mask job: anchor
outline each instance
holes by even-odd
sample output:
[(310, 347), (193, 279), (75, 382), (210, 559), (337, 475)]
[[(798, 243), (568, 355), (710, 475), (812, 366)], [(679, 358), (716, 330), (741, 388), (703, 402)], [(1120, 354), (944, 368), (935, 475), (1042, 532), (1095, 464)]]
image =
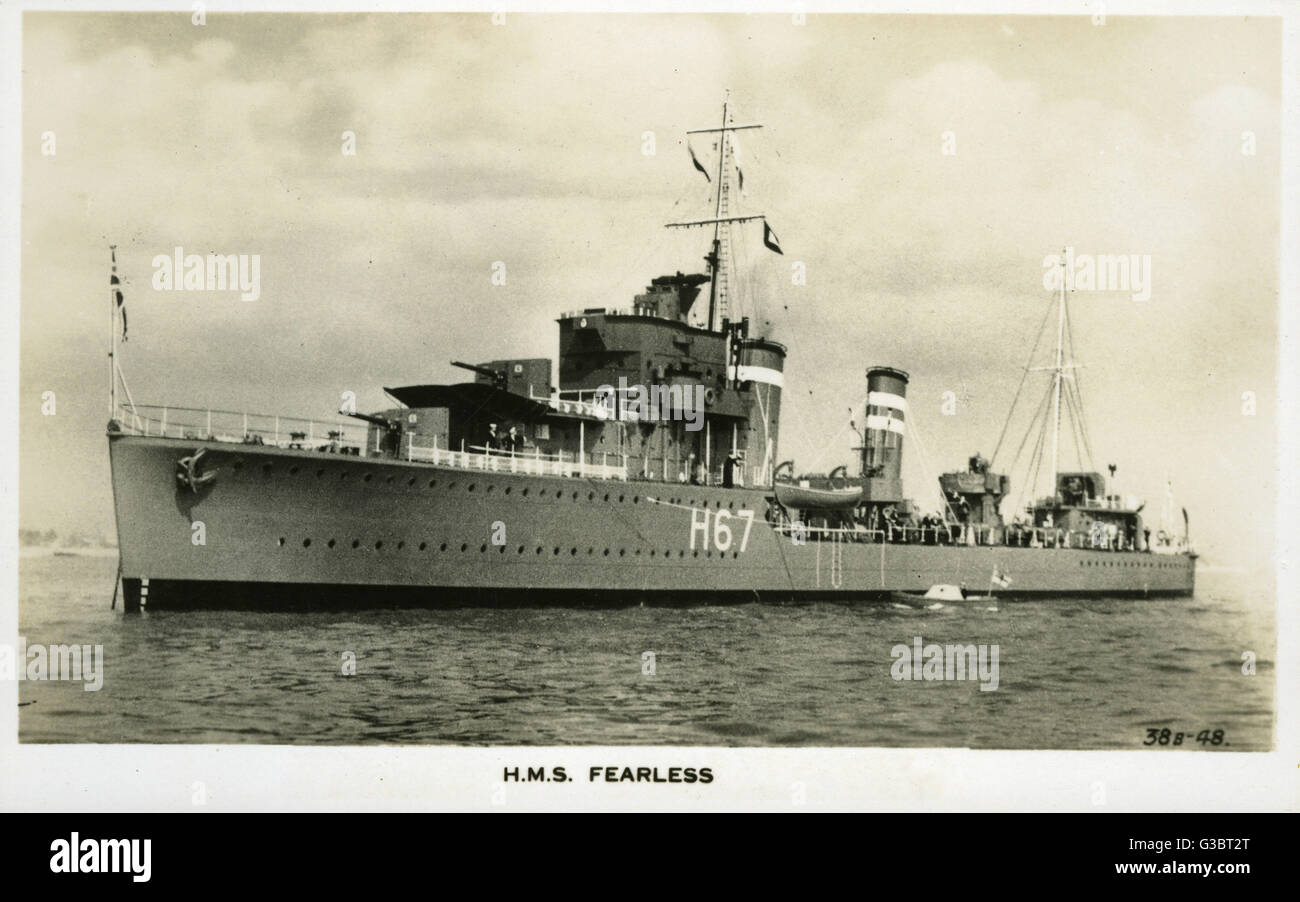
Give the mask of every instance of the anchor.
[(193, 493), (197, 493), (201, 487), (211, 483), (216, 479), (217, 471), (201, 472), (202, 459), (206, 453), (206, 449), (198, 449), (192, 455), (180, 458), (177, 462), (176, 478), (179, 483), (188, 487)]

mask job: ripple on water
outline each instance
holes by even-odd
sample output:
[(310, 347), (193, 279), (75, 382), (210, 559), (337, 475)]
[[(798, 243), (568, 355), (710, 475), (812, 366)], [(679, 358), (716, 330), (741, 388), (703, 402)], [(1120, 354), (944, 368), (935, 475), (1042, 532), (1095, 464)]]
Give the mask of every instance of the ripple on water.
[[(1256, 677), (1243, 681), (1238, 648), (1274, 648), (1270, 604), (1222, 592), (1215, 604), (1097, 599), (1000, 602), (998, 613), (953, 604), (938, 612), (880, 604), (743, 605), (621, 609), (409, 610), (315, 613), (159, 612), (132, 618), (108, 610), (115, 561), (60, 559), (22, 560), (20, 624), (29, 641), (104, 644), (106, 681), (98, 693), (67, 683), (21, 684), (19, 730), (23, 742), (602, 744), (971, 746), (981, 748), (1140, 748), (1147, 728), (1223, 727), (1234, 751), (1273, 747), (1274, 665), (1271, 655), (1256, 660)], [(927, 642), (1000, 645), (999, 690), (981, 693), (975, 684), (895, 682), (890, 649), (919, 635)], [(341, 674), (342, 653), (355, 654), (356, 676)], [(655, 653), (654, 673), (645, 672), (644, 652)]]

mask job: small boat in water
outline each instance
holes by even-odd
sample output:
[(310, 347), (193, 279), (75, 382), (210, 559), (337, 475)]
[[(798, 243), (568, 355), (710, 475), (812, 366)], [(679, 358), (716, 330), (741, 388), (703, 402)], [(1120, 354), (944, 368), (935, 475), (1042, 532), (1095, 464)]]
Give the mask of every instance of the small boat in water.
[(963, 587), (947, 584), (932, 585), (925, 593), (895, 591), (891, 593), (892, 602), (921, 607), (931, 607), (937, 604), (971, 602), (987, 602), (997, 600), (991, 595), (978, 595), (970, 594)]

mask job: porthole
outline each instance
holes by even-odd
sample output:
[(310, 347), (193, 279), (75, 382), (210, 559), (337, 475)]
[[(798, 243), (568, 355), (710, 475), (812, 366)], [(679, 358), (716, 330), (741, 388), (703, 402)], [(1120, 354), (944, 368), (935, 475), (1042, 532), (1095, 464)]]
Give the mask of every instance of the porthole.
[(621, 557), (625, 556), (625, 549), (620, 549), (619, 552), (619, 556)]
[(290, 467), (288, 471), (290, 475), (295, 475), (299, 472), (299, 467), (295, 465)]
[(388, 476), (387, 476), (385, 480), (386, 484), (392, 484), (394, 480), (394, 476), (390, 475)]
[(384, 544), (383, 540), (377, 540), (374, 546), (376, 550), (381, 550)]
[(448, 490), (456, 489), (455, 488), (457, 484), (455, 481), (451, 481), (447, 486)]
[(399, 541), (396, 546), (398, 550), (402, 550), (405, 546), (405, 542), (403, 541)]
[(447, 543), (442, 543), (439, 549), (441, 552), (445, 552), (447, 549)]
[(529, 489), (526, 487), (522, 489), (522, 496), (527, 497), (529, 493)]
[(461, 552), (465, 552), (468, 548), (468, 544), (466, 543), (462, 543), (460, 547)]
[(322, 468), (318, 468), (315, 475), (318, 479), (324, 476), (326, 471)]
[(270, 474), (273, 469), (272, 464), (268, 463), (264, 463), (262, 467), (264, 474)]
[(416, 481), (415, 477), (410, 477), (407, 481), (407, 483), (408, 487), (414, 485)]
[(587, 552), (589, 556), (594, 554), (594, 548), (590, 547), (589, 546), (588, 552)]
[(331, 549), (335, 548), (336, 544), (336, 540), (332, 538), (327, 541), (327, 547)]
[(282, 547), (286, 544), (286, 540), (283, 536), (278, 539), (278, 546)]
[(310, 547), (312, 539), (306, 537), (303, 541), (303, 547), (305, 548)]
[(341, 471), (340, 475), (340, 479), (345, 481), (348, 477), (348, 472), (346, 471)]
[(610, 499), (610, 495), (606, 492), (603, 497), (603, 501), (607, 503), (608, 503)]
[(512, 490), (510, 486), (506, 486), (504, 489), (504, 494), (508, 495), (510, 494)]
[(536, 550), (536, 554), (540, 556), (543, 552), (543, 548), (539, 545)]
[(233, 469), (236, 471), (241, 470), (243, 466), (243, 460), (238, 460), (233, 463)]
[(486, 543), (482, 543), (480, 547), (480, 553), (484, 553), (486, 551), (487, 545)]
[(634, 504), (635, 504), (639, 503), (639, 496), (635, 495), (634, 494), (633, 500), (632, 498)]
[(619, 494), (618, 499), (619, 503), (623, 503), (624, 501), (624, 495)]
[(610, 549), (606, 548), (603, 553), (604, 556), (607, 557), (610, 555)]
[(694, 557), (698, 558), (699, 554), (698, 550), (697, 550), (693, 552), (693, 557)]
[(363, 481), (367, 483), (371, 482), (373, 477), (373, 473), (366, 473), (363, 477)]
[(574, 491), (572, 494), (572, 500), (577, 501), (579, 496), (578, 492)]
[(561, 550), (559, 547), (555, 547), (553, 551), (553, 554), (557, 556), (559, 555)]
[(472, 492), (475, 491), (476, 485), (472, 483), (468, 485), (467, 490), (468, 492)]
[(434, 480), (430, 480), (427, 487), (431, 489), (436, 487), (438, 481)]
[(419, 551), (425, 551), (427, 548), (427, 542), (420, 542), (418, 548)]
[(578, 554), (578, 550), (576, 547), (572, 547), (574, 548), (571, 548), (571, 556), (576, 556), (577, 552)]
[(354, 539), (351, 544), (351, 548), (355, 549), (359, 548), (360, 544), (360, 540)]

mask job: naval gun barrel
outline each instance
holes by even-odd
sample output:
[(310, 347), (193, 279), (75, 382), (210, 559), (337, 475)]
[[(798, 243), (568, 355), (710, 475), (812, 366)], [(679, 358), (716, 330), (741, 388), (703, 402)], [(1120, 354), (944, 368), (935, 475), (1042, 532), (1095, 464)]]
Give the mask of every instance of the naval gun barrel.
[(452, 361), (450, 365), (467, 370), (486, 377), (492, 379), (495, 386), (499, 388), (504, 388), (506, 381), (506, 375), (504, 371), (494, 369), (487, 367), (466, 363), (459, 361)]
[(400, 428), (400, 422), (388, 419), (379, 415), (366, 414), (341, 410), (340, 413), (354, 418), (356, 418), (391, 431)]

